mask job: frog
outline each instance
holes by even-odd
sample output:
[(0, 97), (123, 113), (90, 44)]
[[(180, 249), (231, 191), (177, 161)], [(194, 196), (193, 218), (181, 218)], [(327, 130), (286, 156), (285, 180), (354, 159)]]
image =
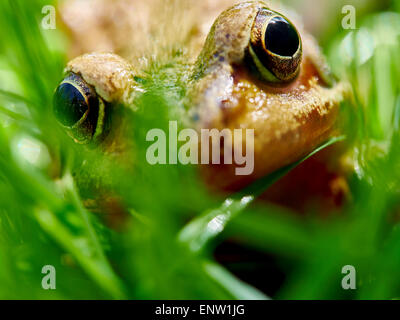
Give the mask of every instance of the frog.
[[(203, 3), (172, 1), (161, 8), (173, 7), (172, 11), (165, 13), (167, 21), (180, 18), (178, 46), (185, 48), (183, 58), (186, 69), (187, 89), (182, 102), (186, 107), (182, 116), (182, 122), (198, 131), (205, 129), (254, 129), (254, 141), (252, 150), (254, 157), (254, 169), (250, 175), (235, 175), (236, 164), (212, 164), (199, 166), (200, 175), (210, 189), (225, 192), (234, 192), (271, 173), (301, 159), (330, 138), (339, 134), (340, 104), (352, 94), (348, 84), (337, 80), (331, 73), (328, 65), (315, 39), (303, 29), (300, 19), (289, 9), (261, 1), (244, 1), (237, 3), (231, 0), (218, 2), (207, 1)], [(135, 101), (144, 91), (142, 84), (148, 60), (154, 58), (168, 60), (168, 55), (159, 48), (168, 48), (171, 37), (176, 37), (176, 28), (171, 28), (171, 34), (163, 29), (163, 23), (150, 23), (157, 1), (111, 1), (103, 0), (97, 2), (97, 7), (121, 16), (120, 29), (128, 34), (135, 30), (130, 42), (120, 36), (110, 40), (99, 28), (97, 19), (86, 27), (96, 31), (95, 52), (90, 52), (91, 40), (80, 50), (74, 47), (71, 55), (75, 57), (66, 65), (64, 78), (55, 90), (54, 99), (54, 114), (61, 126), (80, 148), (95, 148), (120, 163), (130, 164), (125, 155), (136, 147), (125, 137), (129, 126), (124, 119), (126, 112), (135, 112)], [(72, 6), (80, 1), (72, 1), (65, 10), (65, 23), (73, 26), (72, 34), (81, 32), (82, 26), (71, 21)], [(86, 174), (84, 165), (77, 174), (76, 180), (92, 179), (94, 174)], [(110, 207), (108, 197), (104, 195), (101, 207)], [(313, 168), (307, 170), (306, 178), (312, 180)], [(141, 8), (139, 12), (126, 9), (133, 7)], [(289, 176), (287, 184), (294, 184)], [(112, 200), (112, 210), (117, 210)], [(183, 11), (175, 10), (182, 6)], [(279, 193), (286, 193), (279, 188)], [(247, 141), (234, 142), (241, 144)]]

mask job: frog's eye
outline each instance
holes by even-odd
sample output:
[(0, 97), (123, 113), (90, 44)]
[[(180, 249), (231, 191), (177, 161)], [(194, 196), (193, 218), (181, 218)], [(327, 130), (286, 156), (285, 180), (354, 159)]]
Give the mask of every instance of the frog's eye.
[(265, 8), (261, 8), (257, 15), (252, 28), (249, 49), (250, 54), (255, 66), (261, 75), (266, 81), (273, 82), (287, 82), (292, 80), (297, 76), (299, 72), (302, 53), (302, 44), (300, 36), (293, 24), (285, 17), (275, 12)]
[(93, 87), (89, 85), (79, 76), (71, 72), (59, 85), (55, 92), (53, 102), (53, 109), (55, 117), (58, 121), (77, 142), (82, 143), (90, 142), (94, 137), (99, 135), (99, 131), (102, 131), (103, 120), (104, 116), (104, 103), (102, 99), (98, 97)]

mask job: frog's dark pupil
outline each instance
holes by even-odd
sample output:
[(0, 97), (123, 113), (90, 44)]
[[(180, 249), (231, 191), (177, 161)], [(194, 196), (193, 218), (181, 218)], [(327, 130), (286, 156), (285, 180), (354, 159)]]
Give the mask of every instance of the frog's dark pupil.
[(66, 126), (71, 126), (78, 122), (83, 116), (88, 109), (88, 106), (85, 99), (80, 91), (76, 87), (69, 83), (62, 83), (57, 89), (54, 96), (53, 106), (55, 115), (58, 121), (62, 124)]
[(265, 33), (265, 44), (267, 49), (271, 52), (278, 55), (283, 56), (291, 57), (295, 54), (299, 46), (299, 38), (298, 34), (295, 29), (287, 20), (282, 17), (275, 17), (270, 20)]

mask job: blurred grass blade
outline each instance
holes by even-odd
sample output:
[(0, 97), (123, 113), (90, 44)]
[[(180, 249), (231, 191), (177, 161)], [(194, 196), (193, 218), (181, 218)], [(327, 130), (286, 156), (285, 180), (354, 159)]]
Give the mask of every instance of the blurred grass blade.
[(313, 240), (314, 229), (310, 229), (306, 221), (303, 219), (285, 211), (278, 207), (271, 206), (265, 210), (264, 208), (248, 208), (245, 214), (238, 215), (227, 227), (225, 231), (224, 238), (229, 238), (240, 239), (241, 245), (248, 246), (262, 252), (269, 252), (290, 258), (300, 259), (313, 249), (315, 244)]
[(21, 121), (26, 122), (30, 121), (24, 116), (20, 114), (2, 106), (0, 106), (0, 113), (1, 113), (14, 120), (21, 122)]
[[(103, 289), (114, 298), (124, 298), (121, 282), (115, 274), (105, 256), (102, 248), (90, 222), (86, 210), (82, 207), (75, 191), (72, 189), (68, 179), (64, 191), (72, 197), (72, 205), (65, 200), (64, 204), (57, 191), (57, 187), (37, 172), (27, 168), (23, 171), (12, 160), (11, 153), (7, 146), (3, 144), (0, 154), (0, 173), (11, 183), (22, 199), (26, 201), (29, 208), (26, 213), (33, 217), (43, 229), (47, 233), (61, 245), (65, 250), (73, 255), (83, 268), (94, 280)], [(61, 219), (68, 219), (69, 215), (75, 217), (75, 225), (71, 225)], [(0, 146), (4, 137), (0, 130)]]
[(229, 292), (235, 299), (240, 300), (270, 300), (270, 298), (258, 290), (251, 286), (245, 283), (238, 279), (225, 269), (221, 266), (215, 263), (211, 262), (204, 262), (204, 268), (207, 274), (215, 281)]
[(13, 101), (22, 102), (28, 105), (33, 106), (35, 105), (30, 101), (24, 97), (13, 92), (8, 91), (0, 89), (0, 94), (8, 99)]
[(260, 179), (240, 192), (225, 200), (223, 204), (219, 207), (206, 213), (195, 219), (182, 229), (178, 237), (179, 241), (188, 245), (191, 251), (196, 252), (200, 251), (206, 246), (208, 242), (215, 238), (224, 231), (227, 224), (247, 207), (260, 195), (273, 184), (287, 174), (293, 169), (303, 162), (322, 150), (336, 143), (345, 139), (343, 135), (331, 139), (316, 149), (304, 158), (273, 173), (265, 177)]
[(396, 107), (394, 113), (394, 126), (395, 132), (396, 132), (400, 131), (400, 96), (398, 96), (397, 99)]
[(104, 256), (96, 250), (92, 250), (90, 245), (86, 238), (73, 235), (59, 220), (53, 213), (47, 210), (41, 210), (37, 209), (34, 213), (35, 218), (43, 229), (63, 247), (70, 253), (72, 254), (86, 272), (93, 278), (96, 283), (115, 299), (121, 299), (125, 298), (125, 294), (123, 293), (122, 284), (113, 271), (107, 261), (105, 261)]

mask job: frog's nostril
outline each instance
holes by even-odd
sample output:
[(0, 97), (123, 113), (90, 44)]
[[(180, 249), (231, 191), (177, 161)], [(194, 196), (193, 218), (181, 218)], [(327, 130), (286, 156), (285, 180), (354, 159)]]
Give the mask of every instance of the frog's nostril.
[(80, 119), (81, 120), (89, 108), (87, 99), (86, 99), (81, 91), (77, 87), (72, 84), (67, 82), (62, 82), (59, 86), (56, 91), (54, 97), (54, 105), (53, 107), (55, 116), (62, 125), (70, 127), (77, 123)]
[(278, 55), (283, 56), (290, 57), (294, 55), (298, 49), (300, 42), (298, 33), (290, 23), (282, 17), (273, 17), (270, 21), (266, 29), (265, 36), (265, 41), (266, 49)]

